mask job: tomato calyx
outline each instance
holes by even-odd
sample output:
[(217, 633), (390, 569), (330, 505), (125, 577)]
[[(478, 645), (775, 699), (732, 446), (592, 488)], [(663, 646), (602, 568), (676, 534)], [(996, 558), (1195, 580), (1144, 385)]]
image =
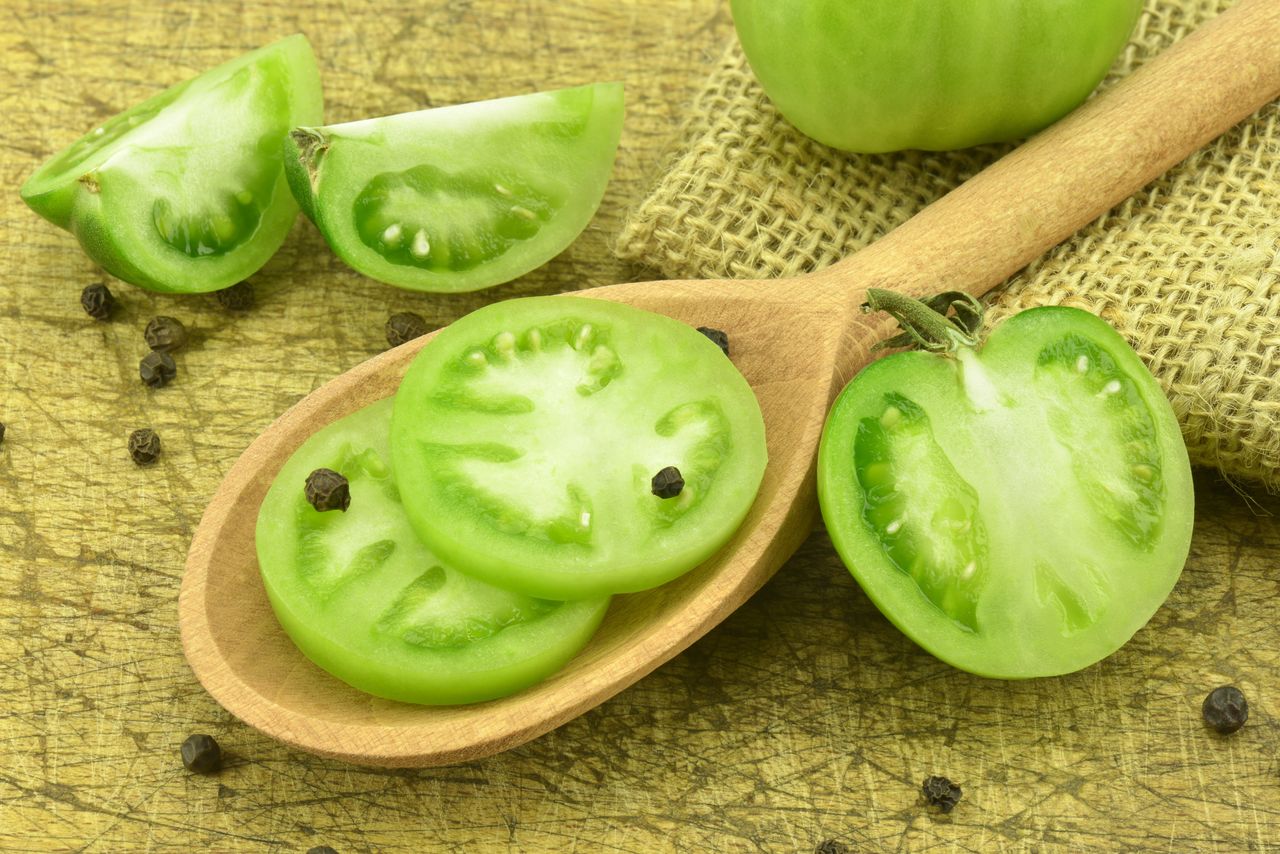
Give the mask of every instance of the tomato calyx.
[(862, 308), (864, 312), (885, 311), (896, 320), (903, 332), (877, 344), (872, 350), (918, 346), (926, 351), (938, 353), (953, 353), (962, 348), (976, 349), (985, 308), (974, 296), (961, 291), (946, 291), (922, 301), (893, 291), (872, 288), (867, 291), (867, 299)]

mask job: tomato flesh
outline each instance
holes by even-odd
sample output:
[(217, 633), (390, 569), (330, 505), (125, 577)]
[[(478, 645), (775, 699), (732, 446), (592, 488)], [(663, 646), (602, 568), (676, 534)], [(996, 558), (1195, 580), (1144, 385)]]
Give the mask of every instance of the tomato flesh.
[(1119, 335), (1104, 322), (1083, 311), (1053, 307), (1024, 311), (995, 330), (981, 351), (961, 350), (956, 359), (915, 352), (891, 355), (867, 367), (839, 396), (824, 433), (819, 460), (819, 495), (831, 539), (863, 589), (892, 622), (932, 654), (967, 671), (1002, 678), (1045, 676), (1078, 670), (1114, 652), (1148, 621), (1178, 579), (1189, 549), (1194, 500), (1188, 459), (1174, 415), (1158, 385)]
[(849, 151), (880, 152), (912, 148), (943, 150), (1023, 137), (1045, 126), (1080, 104), (1098, 84), (1123, 46), (1142, 8), (1142, 0), (791, 0), (731, 0), (734, 22), (751, 68), (774, 104), (798, 129), (822, 143)]
[(337, 254), (353, 268), (375, 279), (406, 288), (431, 291), (470, 291), (506, 282), (540, 265), (565, 248), (582, 231), (597, 208), (609, 178), (621, 130), (623, 100), (621, 84), (594, 85), (429, 110), (319, 128), (299, 128), (290, 135), (286, 156), (292, 190)]
[[(270, 600), (282, 627), (306, 656), (331, 674), (361, 690), (385, 698), (421, 704), (469, 703), (501, 697), (533, 684), (559, 669), (589, 640), (608, 608), (607, 596), (574, 602), (549, 601), (495, 586), (465, 574), (437, 558), (415, 535), (402, 506), (387, 444), (393, 401), (387, 398), (321, 429), (299, 448), (280, 471), (260, 509), (256, 538), (261, 573)], [(303, 485), (310, 471), (328, 467), (349, 479), (351, 501), (348, 511), (317, 512), (305, 499)]]
[[(614, 303), (570, 297), (542, 297), (502, 302), (474, 312), (441, 332), (416, 358), (397, 393), (391, 445), (410, 517), (421, 536), (437, 552), (478, 577), (535, 595), (564, 599), (646, 589), (674, 578), (711, 556), (729, 539), (749, 510), (762, 477), (766, 458), (762, 416), (752, 390), (717, 345), (696, 330), (669, 318)], [(652, 478), (668, 465), (677, 467), (686, 484), (677, 497), (661, 498), (653, 493)]]
[(299, 34), (245, 55), (169, 89), (105, 123), (44, 164), (22, 187), (22, 197), (37, 213), (75, 234), (89, 255), (115, 276), (151, 290), (186, 292), (217, 290), (232, 285), (258, 270), (280, 246), (298, 212), (283, 171), (282, 142), (293, 125), (320, 119), (322, 106), (317, 67), (307, 40)]

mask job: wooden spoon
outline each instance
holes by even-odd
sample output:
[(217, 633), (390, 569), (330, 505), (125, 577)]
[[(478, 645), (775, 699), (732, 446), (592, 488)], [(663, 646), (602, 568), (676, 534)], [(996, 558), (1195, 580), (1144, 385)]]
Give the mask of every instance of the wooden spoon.
[(653, 591), (618, 597), (590, 645), (558, 675), (511, 698), (463, 707), (425, 707), (380, 700), (347, 687), (307, 661), (282, 632), (267, 602), (255, 559), (254, 527), (260, 501), (283, 462), (315, 429), (394, 392), (407, 365), (428, 339), (420, 339), (373, 358), (314, 391), (270, 426), (238, 459), (210, 502), (191, 545), (179, 601), (181, 634), (186, 655), (201, 684), (229, 711), (265, 733), (304, 750), (355, 762), (391, 766), (437, 765), (482, 757), (519, 745), (592, 708), (685, 649), (759, 589), (809, 534), (815, 517), (814, 459), (828, 406), (845, 381), (870, 359), (869, 348), (889, 331), (884, 317), (865, 318), (857, 311), (867, 286), (888, 287), (915, 295), (961, 289), (981, 295), (1280, 93), (1280, 0), (1244, 1), (873, 245), (827, 270), (787, 281), (659, 281), (599, 288), (579, 295), (615, 300), (729, 332), (735, 362), (757, 393), (766, 422), (770, 460), (759, 496), (743, 527), (720, 554), (691, 573)]

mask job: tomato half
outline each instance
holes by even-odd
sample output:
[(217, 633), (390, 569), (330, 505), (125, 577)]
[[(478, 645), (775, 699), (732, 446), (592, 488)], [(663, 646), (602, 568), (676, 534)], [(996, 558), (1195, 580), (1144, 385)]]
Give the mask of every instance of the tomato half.
[[(411, 520), (426, 543), (456, 565), (491, 582), (541, 596), (571, 599), (652, 588), (681, 574), (711, 556), (729, 539), (749, 510), (762, 479), (766, 458), (763, 419), (753, 391), (717, 344), (684, 323), (624, 305), (573, 297), (539, 297), (501, 302), (473, 312), (442, 331), (414, 360), (397, 393), (392, 428), (392, 454)], [(653, 478), (668, 466), (677, 468), (685, 484), (673, 498), (656, 495)]]
[(1174, 415), (1159, 386), (1120, 335), (1087, 311), (1046, 306), (1022, 312), (999, 326), (980, 350), (962, 347), (949, 356), (912, 352), (891, 355), (868, 366), (841, 392), (827, 423), (819, 454), (819, 493), (824, 519), (838, 552), (866, 593), (897, 627), (938, 658), (969, 672), (1000, 678), (1044, 676), (1076, 671), (1114, 652), (1148, 621), (1176, 583), (1189, 551), (1194, 498), (1187, 453)]
[[(387, 444), (393, 402), (387, 398), (321, 429), (299, 448), (281, 470), (261, 505), (256, 534), (258, 557), (266, 591), (282, 627), (306, 656), (335, 676), (361, 690), (384, 698), (423, 704), (473, 703), (507, 695), (537, 682), (559, 669), (588, 641), (606, 612), (608, 597), (568, 603), (540, 599), (499, 588), (466, 575), (436, 557), (415, 535), (401, 505)], [(351, 500), (347, 511), (318, 512), (305, 500), (303, 484), (316, 468), (330, 468), (349, 479)]]
[(255, 273), (279, 248), (299, 211), (285, 179), (281, 146), (291, 127), (321, 119), (322, 99), (317, 67), (308, 41), (297, 34), (243, 56), (175, 86), (111, 119), (45, 163), (21, 188), (22, 198), (40, 215), (76, 235), (87, 254), (116, 277), (155, 291), (199, 292), (223, 289)]
[(733, 19), (751, 68), (774, 104), (798, 129), (822, 143), (849, 151), (880, 152), (912, 148), (944, 150), (1023, 137), (1049, 124), (1080, 104), (1097, 86), (1124, 45), (1142, 8), (1142, 0), (769, 0), (731, 0)]
[(292, 190), (337, 255), (354, 269), (373, 278), (405, 288), (428, 291), (470, 291), (506, 282), (539, 266), (567, 247), (588, 224), (601, 200), (612, 169), (623, 121), (623, 87), (615, 82), (434, 109), (319, 128), (299, 128), (290, 135), (286, 155)]

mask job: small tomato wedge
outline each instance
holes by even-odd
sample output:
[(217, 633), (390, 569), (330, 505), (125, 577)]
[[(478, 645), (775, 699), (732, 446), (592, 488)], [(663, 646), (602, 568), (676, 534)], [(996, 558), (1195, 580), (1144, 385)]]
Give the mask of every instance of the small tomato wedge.
[[(678, 576), (709, 557), (731, 537), (751, 507), (763, 475), (766, 459), (763, 418), (752, 389), (719, 347), (697, 330), (667, 317), (600, 300), (569, 297), (538, 297), (500, 302), (474, 312), (447, 327), (416, 357), (397, 392), (392, 427), (392, 454), (410, 518), (425, 543), (454, 564), (492, 583), (555, 599), (575, 599), (651, 588)], [(653, 482), (669, 466), (677, 469), (684, 484), (675, 495)]]
[(983, 347), (962, 341), (943, 355), (913, 351), (891, 355), (869, 365), (842, 391), (830, 415), (819, 451), (818, 482), (823, 517), (838, 552), (868, 596), (897, 627), (934, 656), (966, 671), (999, 679), (1047, 676), (1077, 671), (1120, 649), (1163, 603), (1180, 575), (1191, 543), (1194, 497), (1188, 458), (1174, 414), (1160, 387), (1122, 337), (1103, 321), (1077, 308), (1043, 307), (1022, 312), (994, 329)]
[(203, 292), (226, 288), (259, 270), (281, 245), (298, 212), (284, 173), (281, 145), (291, 127), (321, 119), (322, 99), (317, 67), (308, 41), (297, 34), (240, 57), (171, 88), (111, 119), (45, 163), (21, 188), (22, 198), (40, 215), (75, 234), (87, 254), (116, 277), (148, 289), (167, 292)]
[(607, 83), (459, 105), (317, 128), (296, 129), (287, 141), (286, 160), (292, 191), (336, 254), (354, 269), (374, 279), (408, 289), (443, 292), (471, 291), (506, 282), (540, 266), (567, 247), (587, 225), (601, 201), (613, 166), (623, 118), (622, 84)]
[[(268, 597), (283, 628), (306, 656), (331, 674), (361, 690), (384, 698), (422, 704), (454, 704), (476, 702), (508, 695), (537, 682), (559, 669), (588, 641), (607, 611), (608, 597), (568, 603), (544, 600), (496, 587), (466, 575), (438, 559), (415, 535), (401, 504), (386, 445), (393, 403), (387, 398), (323, 428), (304, 443), (284, 465), (261, 505), (256, 534), (259, 562)], [(348, 478), (350, 493), (349, 509), (318, 512), (305, 500), (303, 486), (310, 472), (326, 467)]]

